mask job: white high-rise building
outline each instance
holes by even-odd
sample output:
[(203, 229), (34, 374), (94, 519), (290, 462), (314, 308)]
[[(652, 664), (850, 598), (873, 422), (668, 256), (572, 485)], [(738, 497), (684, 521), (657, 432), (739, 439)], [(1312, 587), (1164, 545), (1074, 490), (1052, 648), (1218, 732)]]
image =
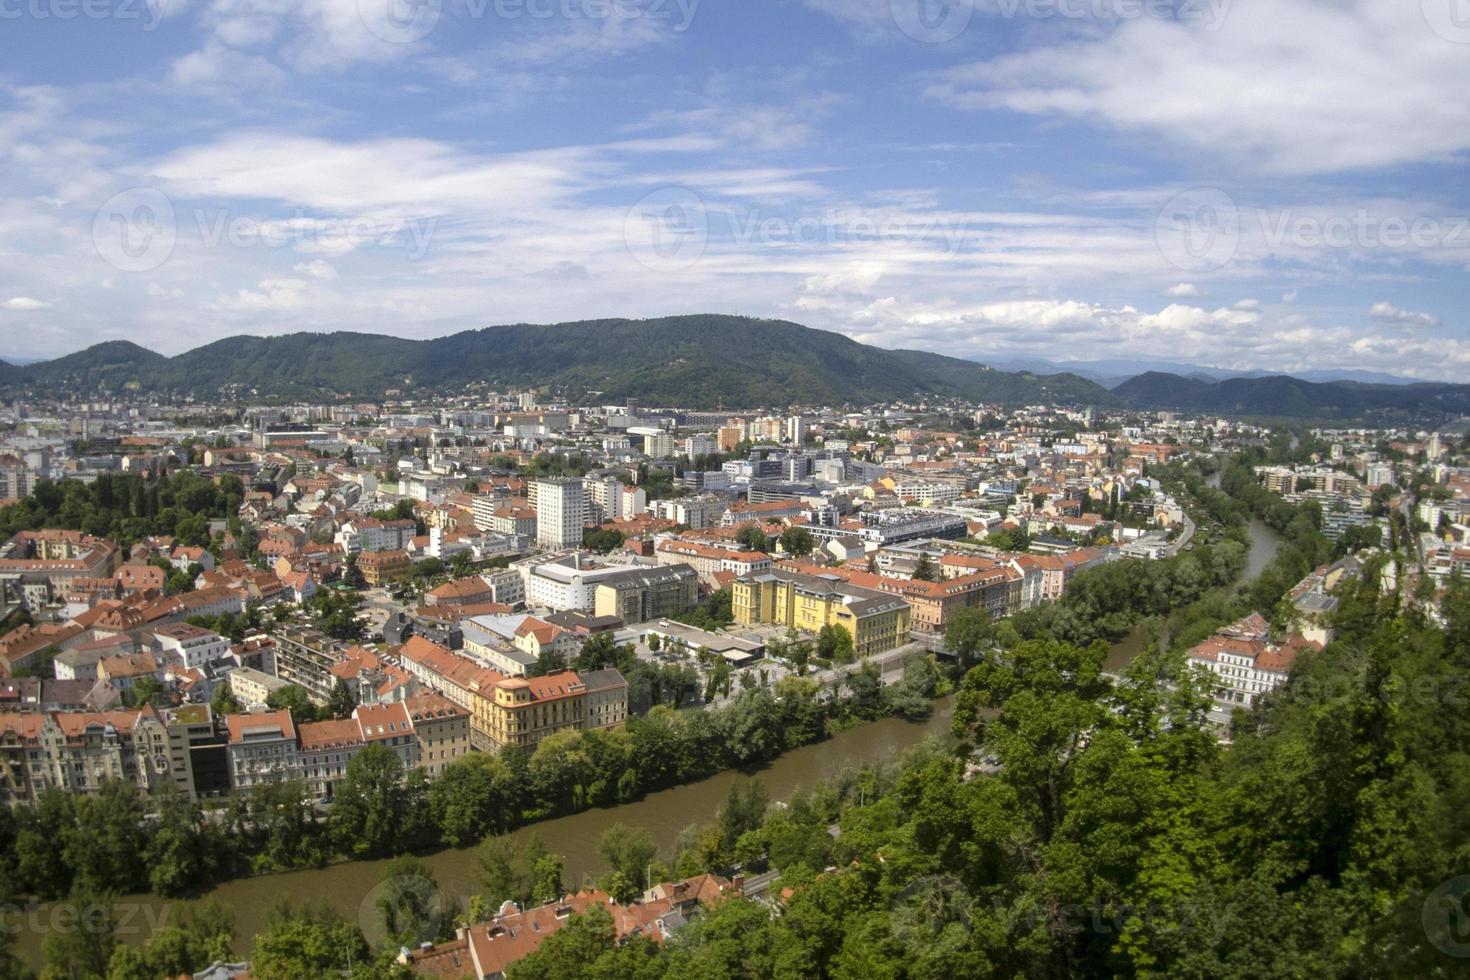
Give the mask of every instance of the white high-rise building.
[(623, 496), (623, 484), (616, 477), (596, 478), (589, 478), (584, 479), (584, 487), (587, 499), (587, 505), (590, 519), (598, 522), (621, 519), (624, 515), (622, 510)]
[(587, 514), (586, 496), (582, 479), (556, 479), (537, 480), (537, 543), (542, 547), (555, 550), (580, 546)]
[(798, 446), (804, 442), (807, 431), (807, 425), (804, 419), (799, 416), (788, 417), (786, 424), (786, 440)]

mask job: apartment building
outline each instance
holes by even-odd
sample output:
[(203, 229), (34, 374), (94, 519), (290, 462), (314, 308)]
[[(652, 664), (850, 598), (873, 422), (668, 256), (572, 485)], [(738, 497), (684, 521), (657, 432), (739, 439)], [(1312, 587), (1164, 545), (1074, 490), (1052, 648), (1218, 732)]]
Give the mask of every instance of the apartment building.
[(418, 746), (418, 764), (432, 778), (438, 778), (449, 765), (471, 752), (470, 712), (437, 692), (425, 691), (413, 696), (403, 703), (410, 716)]
[(671, 617), (692, 609), (698, 600), (698, 575), (688, 564), (630, 568), (602, 579), (595, 588), (593, 610), (598, 617), (615, 617), (629, 624)]
[(537, 544), (550, 551), (580, 546), (587, 518), (587, 509), (584, 485), (580, 479), (560, 478), (536, 481), (536, 536)]
[(1322, 644), (1310, 641), (1296, 633), (1280, 641), (1273, 640), (1265, 619), (1257, 613), (1227, 626), (1188, 651), (1189, 662), (1209, 669), (1217, 678), (1216, 704), (1226, 708), (1239, 706), (1250, 710), (1257, 699), (1284, 683), (1295, 660), (1303, 654), (1320, 650)]
[(296, 776), (300, 769), (298, 734), (289, 711), (281, 710), (249, 714), (232, 714), (227, 716), (229, 764), (232, 788), (243, 790), (262, 784), (283, 782)]
[(361, 552), (356, 559), (356, 567), (369, 587), (379, 587), (402, 578), (411, 571), (412, 561), (407, 552), (399, 550)]
[(857, 656), (863, 657), (893, 649), (908, 640), (911, 613), (909, 604), (899, 596), (854, 585), (834, 574), (806, 574), (775, 568), (770, 571), (736, 580), (732, 587), (732, 608), (735, 621), (741, 625), (769, 623), (817, 633), (823, 626), (833, 625), (846, 630), (852, 638)]
[(186, 668), (195, 668), (227, 656), (230, 652), (230, 642), (214, 631), (183, 622), (166, 624), (153, 630), (156, 641), (163, 655)]

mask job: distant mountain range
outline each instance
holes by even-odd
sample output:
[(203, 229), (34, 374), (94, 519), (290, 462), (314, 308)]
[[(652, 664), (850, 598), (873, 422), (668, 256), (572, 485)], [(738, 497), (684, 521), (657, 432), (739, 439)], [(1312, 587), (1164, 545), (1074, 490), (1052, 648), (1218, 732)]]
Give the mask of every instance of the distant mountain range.
[(1370, 384), (1405, 385), (1420, 383), (1413, 379), (1380, 372), (1346, 369), (1330, 369), (1299, 371), (1290, 374), (1261, 370), (1235, 370), (1178, 362), (1123, 358), (1086, 361), (1055, 362), (1036, 358), (979, 359), (998, 369), (1013, 371), (1024, 370), (1039, 373), (1070, 372), (1097, 382), (1109, 388), (1114, 388), (1129, 379), (1148, 372), (1166, 373), (1214, 381), (1238, 378), (1292, 377), (1311, 382), (1354, 381)]
[(996, 371), (973, 362), (917, 351), (887, 350), (860, 344), (842, 335), (788, 322), (699, 314), (650, 320), (603, 320), (561, 324), (497, 326), (419, 342), (375, 334), (305, 333), (276, 337), (233, 337), (169, 358), (128, 342), (107, 342), (52, 361), (0, 370), (0, 385), (43, 392), (168, 391), (206, 396), (226, 390), (259, 397), (377, 396), (388, 390), (430, 392), (475, 382), (556, 387), (576, 396), (593, 392), (606, 401), (634, 397), (649, 403), (695, 407), (868, 403), (928, 395), (1003, 403), (1116, 404), (1114, 397), (1098, 384), (1066, 373), (1050, 376)]
[[(588, 396), (613, 403), (633, 396), (648, 404), (734, 409), (797, 404), (865, 404), (927, 395), (1006, 404), (1084, 405), (1310, 419), (1445, 420), (1470, 413), (1470, 385), (1364, 381), (1377, 375), (1321, 381), (1282, 375), (1212, 378), (1205, 369), (1175, 364), (1182, 372), (1146, 371), (1109, 387), (1050, 362), (1009, 362), (1015, 371), (920, 351), (883, 349), (861, 344), (843, 335), (782, 321), (715, 315), (694, 315), (645, 320), (612, 319), (548, 325), (501, 325), (420, 342), (372, 333), (301, 333), (278, 337), (234, 336), (170, 358), (122, 340), (104, 343), (59, 359), (26, 365), (0, 364), (0, 391), (37, 394), (139, 391), (269, 398), (379, 397), (388, 391), (428, 394), (477, 382), (501, 386), (549, 386), (577, 399)], [(1087, 362), (1105, 371), (1134, 362)]]
[(1161, 372), (1146, 372), (1115, 387), (1112, 392), (1130, 406), (1243, 416), (1330, 419), (1423, 420), (1436, 422), (1470, 413), (1470, 385), (1435, 383), (1380, 385), (1349, 381), (1313, 382), (1294, 377), (1275, 375), (1257, 378), (1234, 378), (1213, 382)]

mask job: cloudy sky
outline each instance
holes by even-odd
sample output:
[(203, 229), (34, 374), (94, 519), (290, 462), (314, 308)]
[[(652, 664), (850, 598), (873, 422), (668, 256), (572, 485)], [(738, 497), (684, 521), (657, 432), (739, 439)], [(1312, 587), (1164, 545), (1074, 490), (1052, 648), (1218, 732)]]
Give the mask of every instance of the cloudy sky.
[(1470, 382), (1470, 179), (1470, 0), (0, 0), (0, 356), (54, 356), (117, 337), (173, 354), (227, 335), (351, 329), (423, 338), (496, 323), (716, 311), (786, 318), (887, 347), (916, 347), (968, 357), (1083, 359), (1134, 355), (1236, 368), (1366, 368)]

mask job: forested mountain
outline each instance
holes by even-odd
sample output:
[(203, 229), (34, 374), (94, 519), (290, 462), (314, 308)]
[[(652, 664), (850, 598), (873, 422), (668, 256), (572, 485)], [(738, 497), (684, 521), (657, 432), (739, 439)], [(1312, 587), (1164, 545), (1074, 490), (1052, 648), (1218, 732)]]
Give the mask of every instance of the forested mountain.
[(21, 384), (42, 390), (117, 391), (126, 386), (209, 395), (230, 386), (261, 396), (347, 395), (369, 397), (385, 391), (458, 387), (471, 382), (552, 386), (575, 396), (595, 391), (608, 400), (635, 397), (650, 402), (695, 407), (862, 403), (927, 395), (963, 397), (975, 401), (1112, 405), (1116, 400), (1105, 388), (1070, 374), (1043, 376), (995, 371), (972, 362), (915, 351), (891, 351), (860, 344), (844, 336), (788, 322), (712, 315), (644, 320), (613, 319), (560, 324), (496, 326), (422, 342), (366, 333), (298, 334), (267, 338), (235, 336), (169, 359), (127, 343), (106, 343), (58, 360), (20, 368)]
[(1160, 372), (1149, 372), (1132, 378), (1112, 390), (1127, 404), (1141, 408), (1165, 408), (1196, 412), (1216, 412), (1224, 414), (1334, 419), (1362, 418), (1372, 416), (1411, 418), (1453, 417), (1470, 412), (1470, 385), (1427, 383), (1403, 385), (1368, 384), (1346, 381), (1315, 383), (1288, 376), (1234, 378), (1212, 383), (1201, 379)]

